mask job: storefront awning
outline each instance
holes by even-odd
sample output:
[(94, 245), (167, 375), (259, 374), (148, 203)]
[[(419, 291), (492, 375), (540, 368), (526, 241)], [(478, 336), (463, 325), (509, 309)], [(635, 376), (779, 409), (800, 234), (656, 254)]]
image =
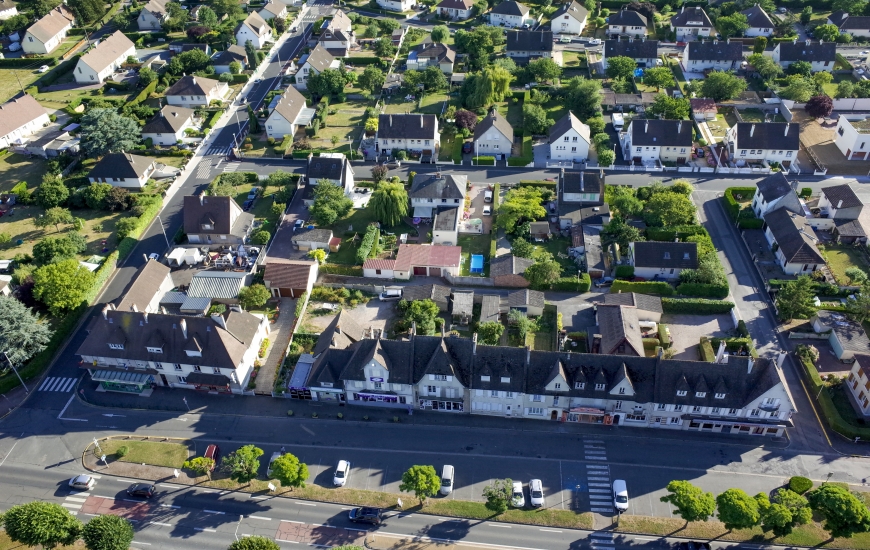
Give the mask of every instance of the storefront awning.
[(419, 206), (414, 208), (413, 217), (424, 218), (432, 218), (432, 207), (423, 207)]
[(230, 380), (227, 376), (223, 375), (194, 372), (186, 376), (186, 380), (188, 384), (218, 386), (227, 386), (230, 384)]
[(606, 414), (606, 411), (600, 409), (584, 407), (577, 407), (569, 409), (569, 412), (583, 414), (602, 415)]
[(149, 383), (153, 380), (152, 375), (135, 372), (126, 371), (122, 372), (118, 371), (110, 371), (102, 370), (100, 371), (95, 371), (91, 377), (93, 381), (121, 383), (126, 384), (144, 384)]

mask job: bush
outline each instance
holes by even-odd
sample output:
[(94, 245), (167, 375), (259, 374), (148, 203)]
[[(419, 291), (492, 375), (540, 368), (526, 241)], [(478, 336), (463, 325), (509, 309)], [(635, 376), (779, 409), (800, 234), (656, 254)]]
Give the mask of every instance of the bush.
[(363, 264), (366, 259), (368, 258), (372, 251), (372, 249), (377, 247), (379, 232), (377, 225), (370, 225), (366, 230), (366, 232), (360, 243), (356, 256), (356, 262), (359, 264)]
[(800, 198), (804, 198), (805, 199), (811, 197), (812, 193), (812, 189), (808, 187), (803, 187), (805, 188), (802, 188), (799, 194)]
[(491, 156), (480, 156), (476, 157), (472, 157), (475, 164), (479, 165), (494, 166), (495, 164), (495, 158)]
[(122, 458), (128, 454), (129, 450), (127, 446), (121, 446), (116, 450), (115, 455), (118, 459)]
[(710, 236), (705, 228), (699, 225), (694, 225), (690, 226), (678, 226), (667, 228), (646, 228), (645, 235), (648, 241), (674, 241), (677, 237), (682, 241), (691, 236), (699, 235)]
[(687, 296), (696, 296), (716, 298), (725, 298), (729, 293), (729, 289), (728, 284), (720, 285), (697, 283), (683, 283), (677, 286), (677, 293)]
[(726, 204), (726, 211), (733, 221), (737, 220), (741, 207), (737, 200), (734, 197), (735, 194), (739, 195), (744, 199), (751, 199), (754, 195), (756, 188), (752, 187), (732, 187), (726, 189), (723, 196)]
[(578, 281), (578, 277), (563, 277), (557, 280), (552, 286), (552, 290), (566, 291), (582, 293), (588, 292), (591, 286), (591, 279), (588, 273), (582, 273)]
[(658, 323), (658, 338), (661, 344), (660, 344), (665, 350), (671, 346), (671, 342), (668, 333), (668, 328), (666, 324)]
[(634, 277), (634, 267), (629, 265), (618, 265), (615, 270), (615, 274), (616, 278), (623, 279), (629, 279)]
[(293, 410), (287, 410), (287, 416), (290, 417), (294, 415), (294, 414)]
[(643, 294), (647, 294), (663, 296), (670, 296), (674, 294), (674, 290), (672, 286), (665, 282), (632, 282), (616, 280), (611, 287), (611, 293), (628, 292), (635, 292)]
[(743, 229), (762, 229), (764, 221), (758, 218), (752, 218), (744, 217), (739, 219), (738, 224), (738, 228)]
[(700, 360), (706, 362), (712, 363), (715, 359), (715, 354), (708, 338), (706, 337), (701, 337), (699, 346)]
[(788, 482), (789, 489), (798, 494), (803, 494), (810, 490), (814, 486), (813, 481), (805, 477), (799, 476), (794, 476), (789, 479), (789, 484)]
[(735, 304), (729, 301), (703, 299), (697, 298), (662, 298), (662, 308), (664, 313), (673, 314), (693, 314), (704, 315), (724, 313), (729, 313)]
[(658, 338), (643, 338), (642, 341), (644, 350), (654, 349), (660, 346), (660, 342)]
[(738, 323), (736, 329), (738, 333), (741, 337), (748, 338), (749, 336), (749, 332), (744, 321), (742, 319), (738, 321)]

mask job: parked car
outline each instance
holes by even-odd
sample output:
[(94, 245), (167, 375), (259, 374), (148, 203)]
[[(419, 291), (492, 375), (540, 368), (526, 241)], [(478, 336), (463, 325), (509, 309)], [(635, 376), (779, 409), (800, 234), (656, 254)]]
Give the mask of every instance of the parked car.
[(346, 484), (349, 474), (350, 470), (350, 466), (349, 462), (344, 460), (340, 460), (336, 468), (334, 475), (333, 482), (335, 486), (340, 487), (344, 486)]
[(400, 167), (401, 167), (401, 161), (397, 160), (386, 162), (385, 165), (388, 169), (396, 169)]
[(302, 228), (304, 224), (304, 220), (298, 219), (294, 222), (293, 231), (295, 231)]
[(160, 255), (156, 253), (152, 253), (148, 255), (149, 260), (154, 260), (159, 261), (160, 257)]
[(383, 513), (380, 508), (366, 507), (358, 507), (350, 510), (348, 515), (349, 521), (356, 523), (366, 523), (374, 525), (380, 525), (383, 519)]
[(612, 277), (604, 277), (595, 281), (595, 287), (599, 287), (598, 288), (610, 286), (613, 284), (614, 280)]
[(473, 145), (472, 142), (464, 142), (462, 146), (462, 152), (463, 154), (467, 154), (472, 153), (473, 149)]
[(126, 492), (128, 496), (138, 497), (143, 498), (152, 498), (154, 494), (155, 490), (155, 486), (153, 484), (145, 483), (134, 483), (128, 488)]
[(483, 208), (483, 215), (487, 216), (490, 215), (491, 215), (492, 211), (490, 210), (492, 210), (490, 205), (485, 205)]
[(403, 295), (403, 288), (385, 288), (383, 292), (379, 296), (380, 301), (397, 301), (402, 299)]
[(628, 510), (629, 504), (629, 500), (626, 483), (624, 480), (618, 479), (613, 481), (612, 487), (614, 502), (614, 506), (619, 514), (620, 513)]
[(48, 72), (50, 69), (50, 67), (46, 65), (43, 65), (38, 68), (37, 72), (41, 74), (44, 73)]
[(272, 466), (274, 461), (281, 456), (282, 456), (282, 452), (274, 452), (271, 456), (267, 467), (267, 471), (266, 474), (269, 478), (272, 474)]
[(710, 550), (711, 546), (709, 543), (705, 542), (691, 541), (686, 542), (681, 542), (678, 546), (679, 550)]
[(511, 505), (516, 508), (522, 508), (525, 506), (525, 502), (522, 482), (518, 481), (514, 481), (512, 484)]
[(96, 481), (92, 476), (82, 474), (74, 477), (70, 479), (68, 485), (73, 489), (86, 491), (91, 489), (95, 485)]
[(542, 483), (540, 479), (532, 479), (529, 483), (530, 501), (531, 507), (542, 507), (545, 501), (543, 492)]
[(600, 39), (592, 39), (588, 42), (589, 44), (594, 46), (602, 44)]

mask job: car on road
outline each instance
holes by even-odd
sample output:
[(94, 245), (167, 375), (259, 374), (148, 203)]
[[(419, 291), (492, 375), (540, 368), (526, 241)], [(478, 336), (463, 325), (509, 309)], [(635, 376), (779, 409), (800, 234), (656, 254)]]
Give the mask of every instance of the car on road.
[(147, 483), (134, 483), (128, 488), (126, 492), (128, 496), (144, 498), (148, 498), (149, 499), (153, 497), (155, 490), (155, 485)]
[(262, 78), (258, 78), (255, 80), (255, 84), (257, 84), (261, 83), (263, 79)]
[(464, 142), (462, 146), (462, 152), (463, 154), (467, 154), (471, 153), (473, 149), (473, 145), (472, 142)]
[(598, 288), (610, 286), (613, 284), (614, 280), (612, 277), (604, 277), (595, 281), (595, 287), (599, 287)]
[(266, 474), (269, 478), (272, 474), (272, 470), (273, 462), (278, 458), (282, 456), (282, 452), (274, 452), (271, 456), (267, 467), (267, 471)]
[(492, 212), (490, 211), (492, 210), (490, 205), (485, 205), (483, 208), (483, 215), (491, 215)]
[(68, 485), (73, 489), (86, 491), (91, 489), (95, 485), (96, 481), (92, 476), (82, 474), (74, 477), (69, 480)]
[(396, 169), (400, 167), (401, 167), (401, 161), (397, 160), (386, 162), (385, 165), (388, 169)]
[(542, 481), (539, 479), (532, 479), (529, 483), (530, 503), (532, 507), (542, 507), (545, 503), (543, 490), (542, 485)]
[(366, 523), (374, 525), (380, 525), (384, 517), (382, 510), (380, 508), (366, 507), (358, 507), (350, 510), (348, 515), (349, 521), (356, 523)]
[(870, 55), (870, 50), (865, 50), (860, 52), (861, 55)]
[(588, 43), (589, 45), (593, 45), (594, 46), (599, 45), (602, 43), (600, 39), (590, 39)]
[(305, 222), (301, 219), (297, 219), (294, 223), (293, 227), (293, 231), (296, 231), (302, 228)]
[(43, 65), (38, 68), (37, 72), (42, 74), (47, 72), (50, 70), (49, 66), (45, 65)]
[(522, 482), (518, 481), (514, 481), (512, 484), (511, 505), (516, 508), (523, 508), (525, 505), (525, 501)]
[(346, 483), (349, 475), (350, 469), (350, 463), (345, 460), (340, 460), (338, 463), (335, 471), (333, 480), (334, 486), (343, 487)]

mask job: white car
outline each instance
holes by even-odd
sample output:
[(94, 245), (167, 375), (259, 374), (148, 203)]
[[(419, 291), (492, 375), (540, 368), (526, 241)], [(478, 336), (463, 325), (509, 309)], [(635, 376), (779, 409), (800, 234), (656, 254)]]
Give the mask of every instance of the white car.
[(95, 485), (96, 481), (92, 476), (86, 475), (79, 475), (74, 477), (69, 481), (68, 485), (72, 488), (78, 490), (86, 491), (91, 489)]
[(349, 462), (344, 460), (340, 460), (337, 466), (335, 471), (333, 480), (334, 486), (339, 487), (343, 487), (346, 483), (349, 476), (350, 470), (350, 466)]
[(512, 484), (511, 505), (516, 508), (522, 508), (525, 506), (525, 502), (522, 482), (518, 481), (514, 481)]
[(156, 253), (152, 253), (148, 255), (149, 260), (152, 260), (159, 261), (160, 257), (160, 255)]
[(540, 479), (532, 479), (529, 483), (530, 501), (531, 507), (542, 507), (545, 501), (543, 492), (542, 483)]
[(42, 65), (44, 66), (40, 66), (37, 71), (39, 73), (45, 73), (49, 71), (50, 69), (50, 67), (46, 65)]
[(274, 461), (281, 456), (282, 456), (282, 453), (278, 452), (274, 452), (271, 456), (269, 462), (266, 473), (267, 477), (271, 477), (272, 473), (272, 466)]
[(594, 46), (602, 44), (600, 39), (592, 39), (588, 41), (589, 45), (593, 45)]
[(485, 205), (483, 208), (483, 215), (491, 215), (492, 212), (490, 211), (492, 210), (490, 205)]

